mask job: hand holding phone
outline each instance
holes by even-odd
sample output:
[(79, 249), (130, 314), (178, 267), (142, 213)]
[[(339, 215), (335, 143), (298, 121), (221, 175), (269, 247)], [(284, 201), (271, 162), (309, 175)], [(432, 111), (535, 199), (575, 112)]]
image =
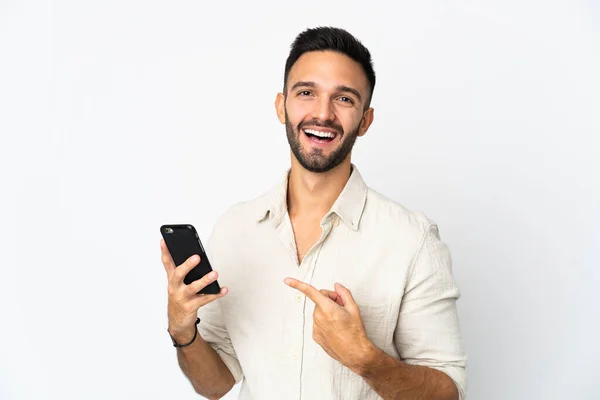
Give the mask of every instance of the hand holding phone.
[[(195, 255), (200, 256), (200, 262), (190, 271), (186, 275), (183, 282), (188, 285), (195, 281), (200, 279), (212, 271), (212, 267), (201, 242), (198, 234), (194, 226), (189, 223), (184, 225), (163, 225), (160, 230), (167, 247), (175, 265), (178, 266), (182, 264), (191, 257)], [(219, 294), (220, 287), (217, 281), (213, 281), (207, 286), (200, 289), (198, 294)]]
[(162, 261), (168, 278), (168, 308), (169, 330), (175, 338), (187, 336), (192, 337), (198, 309), (204, 305), (224, 296), (227, 292), (227, 288), (220, 288), (217, 280), (218, 274), (212, 268), (194, 227), (189, 225), (163, 225), (160, 230), (163, 237), (161, 244)]

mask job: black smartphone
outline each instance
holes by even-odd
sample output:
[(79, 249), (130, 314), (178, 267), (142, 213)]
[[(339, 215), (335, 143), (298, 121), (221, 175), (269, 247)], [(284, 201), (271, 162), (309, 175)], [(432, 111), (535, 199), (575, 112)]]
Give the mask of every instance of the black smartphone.
[[(194, 226), (190, 224), (176, 224), (174, 225), (164, 225), (160, 227), (161, 234), (176, 266), (180, 265), (193, 255), (195, 254), (200, 256), (200, 263), (191, 270), (184, 278), (184, 283), (188, 285), (212, 271), (212, 267), (196, 230)], [(221, 289), (216, 279), (196, 294), (219, 294)]]

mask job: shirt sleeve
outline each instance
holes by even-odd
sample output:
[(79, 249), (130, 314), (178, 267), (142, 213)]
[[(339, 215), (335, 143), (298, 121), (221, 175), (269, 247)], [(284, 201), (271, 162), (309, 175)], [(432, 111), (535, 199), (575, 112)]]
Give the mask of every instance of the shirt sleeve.
[(198, 331), (202, 338), (216, 351), (233, 375), (236, 384), (240, 382), (243, 378), (243, 372), (234, 349), (227, 330), (222, 322), (220, 305), (218, 300), (210, 303), (202, 307), (198, 310), (198, 315), (202, 321), (198, 324)]
[[(198, 325), (198, 331), (202, 338), (217, 352), (232, 374), (237, 385), (243, 379), (244, 375), (226, 326), (223, 321), (220, 299), (200, 307), (198, 311), (198, 315), (202, 321)], [(215, 270), (221, 271), (223, 266), (220, 261), (219, 255), (227, 248), (224, 235), (220, 233), (224, 230), (223, 226), (223, 216), (216, 223), (206, 247), (207, 256)]]
[(439, 232), (436, 224), (429, 224), (426, 228), (410, 270), (401, 305), (398, 321), (394, 335), (395, 344), (403, 361), (409, 364), (430, 367), (445, 373), (453, 380), (457, 387), (460, 400), (466, 399), (467, 384), (466, 363), (467, 358), (463, 348), (456, 302), (460, 296), (459, 288), (453, 279), (451, 257), (447, 245), (440, 240)]

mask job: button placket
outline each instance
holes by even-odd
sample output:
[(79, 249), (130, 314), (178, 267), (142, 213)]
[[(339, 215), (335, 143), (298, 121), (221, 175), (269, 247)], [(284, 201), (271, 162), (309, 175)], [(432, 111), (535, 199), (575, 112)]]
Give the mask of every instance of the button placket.
[[(313, 276), (321, 252), (325, 241), (332, 229), (334, 224), (332, 220), (328, 220), (323, 227), (323, 233), (321, 237), (314, 247), (311, 250), (305, 259), (308, 263), (308, 267), (306, 270), (304, 281), (307, 283), (312, 285)], [(304, 320), (303, 329), (302, 357), (301, 358), (301, 377), (304, 369), (306, 367), (303, 362), (305, 349), (304, 346), (307, 341), (312, 341), (312, 333), (313, 325), (305, 322), (310, 319), (307, 310), (307, 308), (311, 310), (313, 305), (309, 304), (310, 299), (306, 299), (306, 295), (300, 294), (303, 301), (299, 301), (299, 304), (302, 304), (302, 311)], [(302, 377), (300, 383), (301, 387), (303, 386)]]

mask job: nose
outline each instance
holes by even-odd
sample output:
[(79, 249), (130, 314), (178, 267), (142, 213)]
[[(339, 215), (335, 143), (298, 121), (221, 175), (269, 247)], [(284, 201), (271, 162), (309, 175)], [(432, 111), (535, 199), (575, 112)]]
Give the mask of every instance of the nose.
[(335, 114), (333, 110), (332, 105), (327, 96), (323, 96), (315, 103), (315, 109), (313, 113), (315, 117), (322, 121), (326, 121), (331, 120), (332, 122), (335, 118)]

